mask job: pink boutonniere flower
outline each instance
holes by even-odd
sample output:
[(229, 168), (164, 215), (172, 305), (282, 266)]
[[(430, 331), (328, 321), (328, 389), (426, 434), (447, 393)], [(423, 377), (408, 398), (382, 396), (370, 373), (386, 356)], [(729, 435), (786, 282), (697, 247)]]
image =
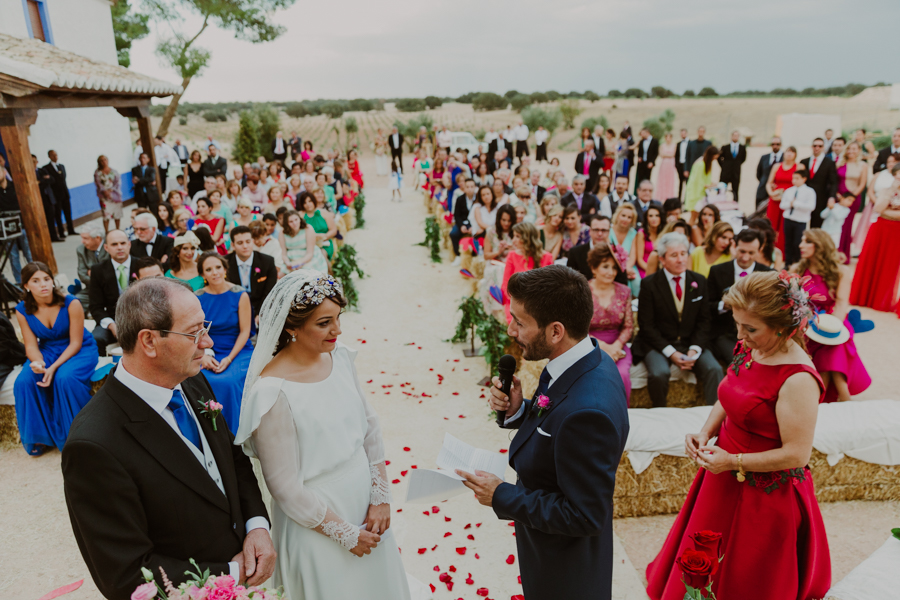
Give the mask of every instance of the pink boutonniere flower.
[(698, 284), (695, 280), (694, 282), (691, 282), (691, 288), (696, 289), (698, 288)]
[(223, 406), (223, 405), (213, 400), (207, 402), (203, 402), (201, 397), (201, 405), (204, 407), (200, 414), (206, 414), (212, 421), (214, 431), (217, 431), (216, 417), (220, 416)]
[(261, 269), (257, 267), (256, 269), (255, 267), (255, 273), (260, 273), (261, 271)]
[(538, 417), (542, 416), (543, 412), (548, 409), (552, 406), (552, 402), (548, 396), (542, 394), (538, 396), (535, 404), (538, 409)]

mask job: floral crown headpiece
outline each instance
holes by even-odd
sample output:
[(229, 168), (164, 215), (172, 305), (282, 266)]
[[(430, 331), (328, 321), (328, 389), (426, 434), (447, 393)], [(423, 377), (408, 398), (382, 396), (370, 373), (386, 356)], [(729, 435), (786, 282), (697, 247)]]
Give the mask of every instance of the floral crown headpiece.
[(294, 297), (291, 305), (291, 309), (303, 309), (313, 306), (317, 306), (323, 302), (325, 298), (331, 298), (343, 295), (343, 289), (341, 283), (336, 280), (330, 275), (323, 275), (315, 280), (307, 283), (298, 291)]
[(790, 338), (798, 331), (804, 331), (808, 323), (816, 318), (816, 311), (814, 303), (826, 299), (820, 294), (810, 295), (806, 288), (811, 278), (810, 276), (801, 277), (797, 274), (781, 270), (779, 274), (779, 282), (783, 289), (785, 303), (780, 310), (790, 310), (792, 314), (792, 325), (794, 329)]

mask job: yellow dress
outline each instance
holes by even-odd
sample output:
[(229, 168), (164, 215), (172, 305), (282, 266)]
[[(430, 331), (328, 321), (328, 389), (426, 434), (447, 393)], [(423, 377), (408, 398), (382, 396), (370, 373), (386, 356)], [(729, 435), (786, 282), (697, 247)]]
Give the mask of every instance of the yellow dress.
[(694, 211), (698, 202), (705, 197), (706, 191), (706, 186), (712, 183), (712, 168), (709, 173), (705, 173), (705, 164), (702, 159), (698, 159), (691, 168), (686, 187), (684, 209), (690, 211)]
[(705, 246), (698, 246), (691, 254), (691, 270), (707, 278), (709, 277), (710, 268), (715, 265), (721, 264), (733, 260), (729, 253), (722, 254), (712, 265), (708, 263), (705, 256)]

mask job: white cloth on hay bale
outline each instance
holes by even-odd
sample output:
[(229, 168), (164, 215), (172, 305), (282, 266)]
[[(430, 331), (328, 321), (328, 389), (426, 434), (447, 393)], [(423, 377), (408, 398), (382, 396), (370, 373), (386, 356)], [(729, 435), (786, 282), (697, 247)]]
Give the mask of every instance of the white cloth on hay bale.
[[(885, 399), (823, 404), (819, 406), (813, 447), (826, 456), (830, 466), (836, 465), (845, 455), (868, 463), (891, 466), (900, 464), (900, 401)], [(647, 469), (655, 457), (661, 454), (684, 457), (685, 435), (699, 431), (708, 417), (712, 407), (703, 406), (690, 408), (629, 409), (630, 430), (625, 449), (633, 469), (638, 474)]]
[[(647, 387), (648, 372), (645, 362), (640, 363), (632, 365), (629, 372), (633, 389), (640, 389)], [(670, 364), (670, 382), (677, 381), (682, 381), (690, 385), (696, 385), (697, 381), (696, 376), (691, 370), (683, 370), (674, 364)]]
[(900, 590), (900, 569), (897, 568), (900, 563), (900, 540), (890, 537), (883, 545), (864, 561), (855, 568), (826, 594), (826, 600), (882, 600), (890, 598), (897, 598)]

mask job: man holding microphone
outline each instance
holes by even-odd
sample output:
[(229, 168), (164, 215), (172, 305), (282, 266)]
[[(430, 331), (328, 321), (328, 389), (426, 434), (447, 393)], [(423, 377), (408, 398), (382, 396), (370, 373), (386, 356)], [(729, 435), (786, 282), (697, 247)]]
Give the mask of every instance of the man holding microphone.
[(491, 506), (499, 519), (514, 520), (524, 596), (530, 600), (611, 599), (613, 550), (613, 496), (616, 472), (629, 430), (625, 390), (613, 360), (587, 335), (594, 305), (586, 278), (565, 266), (550, 266), (512, 275), (508, 285), (512, 319), (507, 332), (522, 349), (524, 360), (549, 359), (533, 398), (524, 400), (520, 381), (513, 376), (509, 395), (503, 393), (500, 378), (494, 378), (489, 406), (505, 415), (502, 427), (519, 430), (510, 445), (509, 462), (518, 475), (516, 485), (506, 483), (489, 473), (457, 471), (482, 505)]

